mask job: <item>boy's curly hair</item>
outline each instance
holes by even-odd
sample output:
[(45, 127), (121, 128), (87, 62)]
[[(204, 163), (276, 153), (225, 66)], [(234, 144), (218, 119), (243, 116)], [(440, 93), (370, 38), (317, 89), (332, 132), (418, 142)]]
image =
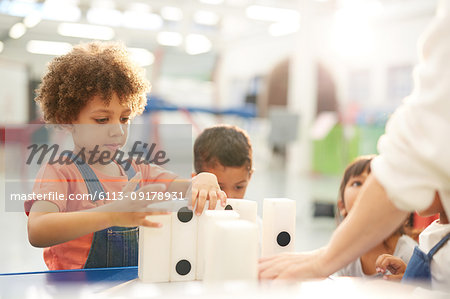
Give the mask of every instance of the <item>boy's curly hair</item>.
[(91, 42), (76, 46), (67, 54), (57, 57), (49, 64), (48, 71), (43, 78), (41, 83), (36, 91), (37, 96), (35, 100), (40, 106), (43, 112), (45, 122), (55, 124), (69, 124), (77, 119), (80, 111), (94, 96), (100, 96), (108, 106), (114, 92), (116, 93), (122, 104), (127, 104), (135, 115), (142, 113), (147, 102), (146, 95), (150, 88), (150, 84), (145, 77), (144, 70), (132, 62), (124, 45), (117, 42)]
[(194, 145), (194, 165), (196, 173), (204, 172), (206, 167), (213, 167), (219, 164), (225, 167), (239, 167), (246, 166), (250, 172), (252, 169), (252, 146), (249, 137), (245, 131), (235, 126), (227, 125), (218, 125), (206, 129), (196, 138)]

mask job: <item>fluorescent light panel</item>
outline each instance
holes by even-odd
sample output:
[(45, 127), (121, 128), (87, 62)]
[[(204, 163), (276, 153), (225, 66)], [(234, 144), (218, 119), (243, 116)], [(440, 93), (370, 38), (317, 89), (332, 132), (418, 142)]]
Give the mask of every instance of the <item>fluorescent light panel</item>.
[(248, 18), (256, 20), (274, 22), (299, 22), (300, 16), (299, 12), (291, 9), (278, 8), (272, 7), (262, 6), (256, 5), (252, 5), (246, 8), (246, 14)]
[(72, 46), (70, 43), (61, 42), (57, 42), (37, 40), (31, 40), (27, 43), (26, 47), (27, 51), (34, 54), (57, 55), (62, 55), (67, 53), (71, 50)]
[(177, 7), (166, 6), (166, 7), (161, 8), (161, 9), (160, 13), (162, 18), (169, 21), (181, 21), (183, 17), (183, 13), (181, 9)]
[(23, 21), (24, 25), (28, 28), (32, 28), (36, 26), (41, 22), (42, 18), (41, 13), (37, 11), (34, 11), (27, 15), (26, 15)]
[(76, 22), (80, 20), (81, 16), (81, 10), (77, 5), (77, 1), (63, 0), (48, 0), (44, 2), (43, 9), (42, 14), (43, 12), (43, 19), (56, 20), (61, 21), (72, 22)]
[(140, 48), (128, 48), (128, 52), (130, 53), (130, 58), (139, 65), (143, 67), (148, 66), (153, 64), (155, 58), (153, 53), (152, 53), (146, 49)]
[(167, 46), (177, 46), (181, 45), (182, 41), (182, 36), (180, 33), (176, 32), (159, 32), (157, 36), (157, 42), (162, 45)]
[(191, 55), (195, 55), (205, 53), (210, 51), (212, 47), (212, 43), (211, 42), (206, 36), (198, 34), (188, 34), (186, 37), (186, 45), (185, 49), (187, 53)]
[(279, 23), (275, 23), (270, 25), (269, 28), (269, 34), (273, 36), (282, 36), (294, 33), (298, 31), (300, 24), (297, 22), (290, 23), (288, 22), (281, 22)]
[(57, 30), (60, 35), (73, 37), (77, 37), (89, 39), (110, 40), (114, 37), (115, 33), (113, 29), (109, 27), (103, 26), (91, 25), (75, 23), (60, 23)]
[(10, 28), (9, 32), (9, 36), (13, 39), (17, 39), (23, 36), (26, 32), (26, 26), (22, 23), (16, 23)]
[(199, 24), (211, 26), (217, 25), (219, 21), (219, 17), (216, 13), (209, 11), (200, 10), (195, 13), (193, 17), (194, 21)]
[(87, 13), (86, 17), (89, 23), (102, 25), (115, 26), (120, 26), (122, 23), (122, 19), (123, 17), (121, 12), (117, 10), (113, 9), (101, 8), (92, 8), (87, 11)]
[(225, 1), (223, 0), (199, 0), (199, 2), (206, 4), (214, 5), (218, 5), (223, 3)]
[(157, 30), (161, 28), (163, 24), (162, 18), (159, 15), (151, 13), (129, 10), (124, 12), (123, 19), (123, 26), (130, 28), (141, 29), (153, 30)]

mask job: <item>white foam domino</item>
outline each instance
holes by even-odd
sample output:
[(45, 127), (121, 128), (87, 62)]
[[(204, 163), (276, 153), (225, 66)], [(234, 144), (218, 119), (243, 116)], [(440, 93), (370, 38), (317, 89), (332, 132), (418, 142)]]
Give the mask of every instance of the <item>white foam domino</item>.
[(216, 221), (223, 220), (235, 220), (239, 219), (239, 215), (235, 211), (223, 210), (205, 210), (202, 215), (198, 219), (198, 225), (197, 248), (197, 267), (196, 280), (202, 280), (204, 275), (205, 260), (206, 248), (206, 240), (210, 232), (211, 225)]
[(230, 280), (239, 280), (256, 281), (258, 272), (258, 230), (256, 224), (246, 220), (239, 220), (229, 221), (220, 220), (212, 223), (206, 242), (205, 268), (204, 277), (204, 282), (214, 282)]
[(240, 219), (250, 221), (256, 224), (257, 222), (257, 202), (252, 200), (227, 198), (227, 203), (225, 207), (221, 207), (221, 209), (229, 210), (233, 210), (235, 211), (240, 215)]
[(153, 222), (159, 222), (163, 224), (162, 228), (140, 227), (139, 230), (139, 247), (138, 270), (138, 277), (144, 282), (168, 282), (170, 278), (170, 262), (171, 240), (171, 227), (172, 215), (153, 215), (151, 216), (147, 216), (147, 219)]
[(187, 207), (182, 207), (176, 212), (172, 212), (172, 237), (171, 254), (170, 277), (170, 281), (184, 281), (195, 280), (196, 275), (197, 257), (197, 241), (198, 221), (198, 217), (194, 215), (193, 211), (188, 209)]
[(268, 256), (284, 252), (291, 252), (295, 250), (295, 234), (296, 212), (296, 208), (295, 201), (287, 198), (265, 198), (263, 205), (263, 225), (262, 248), (262, 257)]

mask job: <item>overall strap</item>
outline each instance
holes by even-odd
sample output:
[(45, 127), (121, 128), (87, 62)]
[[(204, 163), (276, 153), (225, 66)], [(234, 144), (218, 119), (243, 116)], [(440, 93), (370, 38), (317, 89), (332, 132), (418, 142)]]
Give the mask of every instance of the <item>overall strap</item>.
[[(135, 176), (136, 172), (132, 166), (131, 164), (131, 160), (126, 160), (124, 161), (120, 161), (122, 162), (117, 161), (117, 162), (125, 171), (127, 175), (128, 179), (129, 180), (130, 180)], [(139, 189), (140, 185), (141, 184), (138, 184), (135, 189), (135, 191)]]
[(69, 156), (74, 163), (77, 167), (81, 174), (86, 184), (88, 191), (93, 197), (92, 201), (97, 201), (104, 190), (98, 178), (90, 166), (84, 161), (77, 156), (74, 156), (73, 153)]
[(449, 233), (441, 239), (429, 252), (428, 255), (430, 259), (431, 259), (438, 250), (445, 245), (445, 244), (450, 238), (450, 233)]
[(117, 161), (117, 162), (125, 171), (128, 177), (128, 180), (132, 179), (135, 175), (136, 173), (134, 169), (131, 165), (131, 164), (130, 160), (126, 160), (124, 161)]

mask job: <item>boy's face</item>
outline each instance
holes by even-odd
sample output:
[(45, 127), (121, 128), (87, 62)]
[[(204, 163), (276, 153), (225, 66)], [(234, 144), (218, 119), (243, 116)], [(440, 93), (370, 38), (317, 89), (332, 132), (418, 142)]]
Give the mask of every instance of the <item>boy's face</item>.
[(343, 204), (341, 200), (338, 203), (338, 207), (342, 216), (346, 216), (352, 208), (360, 192), (362, 187), (366, 180), (369, 174), (367, 170), (359, 175), (351, 177), (347, 183), (344, 190)]
[(228, 198), (235, 198), (240, 199), (244, 198), (247, 186), (251, 177), (251, 171), (248, 170), (247, 166), (237, 167), (225, 167), (218, 163), (215, 167), (206, 169), (203, 171), (212, 173), (216, 176), (220, 187), (226, 194)]
[(94, 96), (80, 112), (77, 119), (73, 124), (72, 133), (74, 142), (77, 149), (85, 148), (86, 151), (94, 149), (98, 144), (98, 151), (103, 152), (107, 151), (113, 154), (125, 144), (128, 136), (128, 128), (132, 111), (129, 107), (122, 106), (116, 94), (114, 93), (108, 106), (104, 102), (99, 96)]

